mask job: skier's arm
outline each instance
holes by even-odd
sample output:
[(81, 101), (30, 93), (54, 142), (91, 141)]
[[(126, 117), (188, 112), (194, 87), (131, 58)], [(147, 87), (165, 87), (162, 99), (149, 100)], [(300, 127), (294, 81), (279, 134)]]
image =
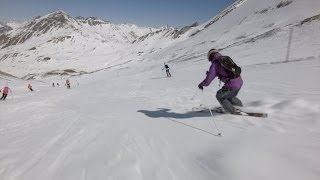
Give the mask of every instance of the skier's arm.
[(213, 63), (212, 63), (208, 72), (207, 73), (206, 77), (201, 83), (202, 86), (209, 86), (212, 81), (214, 80), (217, 75), (215, 68), (215, 64)]

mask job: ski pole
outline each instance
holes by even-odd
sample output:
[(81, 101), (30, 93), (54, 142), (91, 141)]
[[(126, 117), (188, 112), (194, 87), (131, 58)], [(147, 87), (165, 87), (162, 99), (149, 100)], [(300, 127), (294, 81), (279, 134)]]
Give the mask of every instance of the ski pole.
[(203, 99), (204, 97), (205, 104), (208, 109), (210, 113), (215, 127), (217, 131), (219, 136), (221, 136), (221, 134), (220, 130), (219, 130), (214, 118), (213, 114), (211, 110), (208, 105), (205, 94), (204, 93), (203, 91), (202, 95), (203, 93)]
[(221, 134), (215, 134), (205, 130), (191, 125), (181, 122), (177, 120), (172, 119), (168, 117), (167, 118), (167, 119), (176, 123), (178, 123), (184, 125), (184, 126), (192, 128), (203, 132), (209, 134), (213, 136), (216, 136), (221, 137)]
[(196, 88), (196, 90), (193, 95), (191, 99), (189, 100), (194, 100), (195, 96), (198, 94), (199, 88)]

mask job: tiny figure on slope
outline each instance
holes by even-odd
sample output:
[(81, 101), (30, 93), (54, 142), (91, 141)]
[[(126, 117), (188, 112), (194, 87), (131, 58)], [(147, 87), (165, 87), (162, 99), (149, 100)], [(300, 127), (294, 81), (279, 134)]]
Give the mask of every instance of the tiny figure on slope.
[(243, 81), (240, 75), (241, 71), (241, 68), (235, 64), (231, 58), (227, 56), (223, 56), (215, 49), (211, 49), (207, 55), (208, 61), (212, 63), (209, 70), (206, 74), (206, 78), (198, 85), (199, 90), (200, 88), (202, 91), (204, 86), (209, 86), (212, 81), (217, 77), (224, 83), (223, 87), (217, 91), (216, 96), (217, 99), (223, 108), (227, 113), (235, 114), (237, 111), (234, 105), (241, 107), (243, 105), (240, 99), (236, 97), (238, 94), (243, 84)]
[(52, 87), (56, 86), (55, 85), (54, 81), (52, 84)]
[(164, 70), (165, 68), (166, 72), (167, 77), (171, 77), (170, 69), (168, 65), (165, 63), (164, 62), (164, 66), (162, 70)]
[(69, 79), (66, 80), (66, 85), (69, 90), (71, 88)]
[(0, 99), (1, 100), (5, 100), (10, 90), (11, 95), (12, 93), (11, 89), (7, 86), (4, 86), (0, 91), (1, 92), (2, 90), (2, 94), (3, 93), (1, 98)]
[(30, 84), (28, 84), (28, 89), (31, 91), (33, 91), (32, 85)]

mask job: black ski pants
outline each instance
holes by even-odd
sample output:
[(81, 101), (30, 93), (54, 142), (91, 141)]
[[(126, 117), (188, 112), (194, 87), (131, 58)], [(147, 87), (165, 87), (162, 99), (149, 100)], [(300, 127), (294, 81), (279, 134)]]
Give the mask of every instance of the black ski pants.
[(4, 92), (0, 100), (5, 100), (7, 96), (7, 94), (4, 94)]

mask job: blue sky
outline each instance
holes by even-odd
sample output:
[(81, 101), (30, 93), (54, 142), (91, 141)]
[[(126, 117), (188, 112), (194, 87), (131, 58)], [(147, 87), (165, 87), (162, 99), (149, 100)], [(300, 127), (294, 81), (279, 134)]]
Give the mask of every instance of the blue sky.
[(233, 3), (236, 0), (91, 0), (84, 1), (86, 0), (0, 0), (0, 21), (19, 21), (28, 20), (40, 15), (44, 15), (57, 10), (62, 10), (72, 16), (96, 17), (116, 23), (131, 23), (143, 26), (159, 27), (166, 25), (177, 27), (182, 27), (197, 22), (201, 23), (205, 22), (229, 5)]

